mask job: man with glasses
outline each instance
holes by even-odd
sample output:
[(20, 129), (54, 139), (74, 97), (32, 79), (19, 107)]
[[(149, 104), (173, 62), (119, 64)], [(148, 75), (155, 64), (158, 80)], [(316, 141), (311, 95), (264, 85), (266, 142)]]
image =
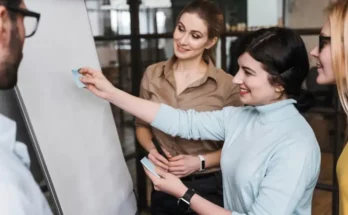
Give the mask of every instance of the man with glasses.
[[(26, 146), (22, 143), (16, 141), (16, 126), (15, 122), (0, 114), (0, 215), (51, 215), (52, 213), (44, 196), (29, 170), (30, 161)], [(34, 35), (36, 31), (40, 17), (40, 14), (27, 10), (25, 4), (20, 0), (0, 0), (0, 90), (11, 89), (17, 84), (17, 72), (23, 55), (22, 52), (25, 38)]]

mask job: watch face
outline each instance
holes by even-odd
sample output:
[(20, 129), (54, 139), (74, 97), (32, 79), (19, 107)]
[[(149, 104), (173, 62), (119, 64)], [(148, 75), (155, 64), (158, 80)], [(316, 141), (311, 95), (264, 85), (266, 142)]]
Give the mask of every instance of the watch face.
[(178, 205), (181, 209), (185, 210), (185, 211), (189, 209), (190, 205), (190, 203), (185, 200), (186, 199), (180, 198), (178, 201)]

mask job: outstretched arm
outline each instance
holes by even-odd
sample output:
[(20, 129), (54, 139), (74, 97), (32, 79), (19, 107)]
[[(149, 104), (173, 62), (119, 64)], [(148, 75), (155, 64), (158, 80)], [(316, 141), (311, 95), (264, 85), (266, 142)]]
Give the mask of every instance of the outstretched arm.
[(106, 79), (102, 72), (89, 68), (83, 68), (78, 71), (84, 76), (80, 78), (82, 83), (86, 84), (86, 88), (97, 96), (106, 100), (122, 109), (143, 120), (148, 123), (151, 123), (154, 119), (159, 109), (160, 105), (156, 103), (146, 100), (138, 98), (116, 88)]
[(224, 140), (225, 135), (224, 126), (225, 128), (224, 119), (227, 118), (224, 111), (202, 112), (199, 113), (192, 110), (184, 111), (175, 109), (163, 104), (162, 105), (146, 100), (135, 97), (114, 87), (105, 77), (100, 71), (87, 68), (84, 68), (79, 71), (84, 76), (80, 79), (86, 86), (87, 89), (99, 97), (107, 100), (113, 104), (168, 134), (188, 139)]

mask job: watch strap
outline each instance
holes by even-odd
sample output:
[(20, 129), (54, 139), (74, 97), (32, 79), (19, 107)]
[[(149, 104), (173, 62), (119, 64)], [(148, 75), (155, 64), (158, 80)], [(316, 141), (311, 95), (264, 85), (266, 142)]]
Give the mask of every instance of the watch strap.
[(190, 204), (190, 202), (193, 196), (196, 192), (192, 189), (188, 189), (182, 198), (183, 199), (189, 204)]
[(196, 192), (192, 189), (188, 189), (185, 193), (183, 197), (179, 198), (177, 203), (179, 207), (182, 212), (186, 212), (190, 211), (190, 202), (192, 198), (195, 193)]

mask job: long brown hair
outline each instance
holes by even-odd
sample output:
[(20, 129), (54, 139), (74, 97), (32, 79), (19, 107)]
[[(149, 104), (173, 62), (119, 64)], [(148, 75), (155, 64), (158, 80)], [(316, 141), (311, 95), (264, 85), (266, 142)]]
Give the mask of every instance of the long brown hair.
[(331, 45), (332, 61), (333, 71), (335, 76), (338, 93), (342, 106), (346, 114), (348, 115), (348, 100), (347, 96), (348, 90), (348, 37), (348, 1), (342, 0), (334, 3), (328, 8), (329, 14), (329, 18), (331, 33)]
[[(202, 20), (204, 20), (207, 25), (208, 29), (208, 38), (210, 39), (214, 39), (215, 37), (219, 38), (224, 28), (222, 27), (224, 26), (223, 21), (223, 14), (219, 8), (216, 4), (210, 1), (206, 0), (194, 0), (184, 7), (179, 14), (177, 20), (177, 24), (183, 14), (186, 13), (194, 13), (198, 15)], [(209, 49), (205, 49), (203, 54), (203, 58), (207, 60), (207, 58), (210, 58), (213, 62), (215, 65), (216, 61), (216, 60), (215, 54), (217, 42), (214, 46)]]

